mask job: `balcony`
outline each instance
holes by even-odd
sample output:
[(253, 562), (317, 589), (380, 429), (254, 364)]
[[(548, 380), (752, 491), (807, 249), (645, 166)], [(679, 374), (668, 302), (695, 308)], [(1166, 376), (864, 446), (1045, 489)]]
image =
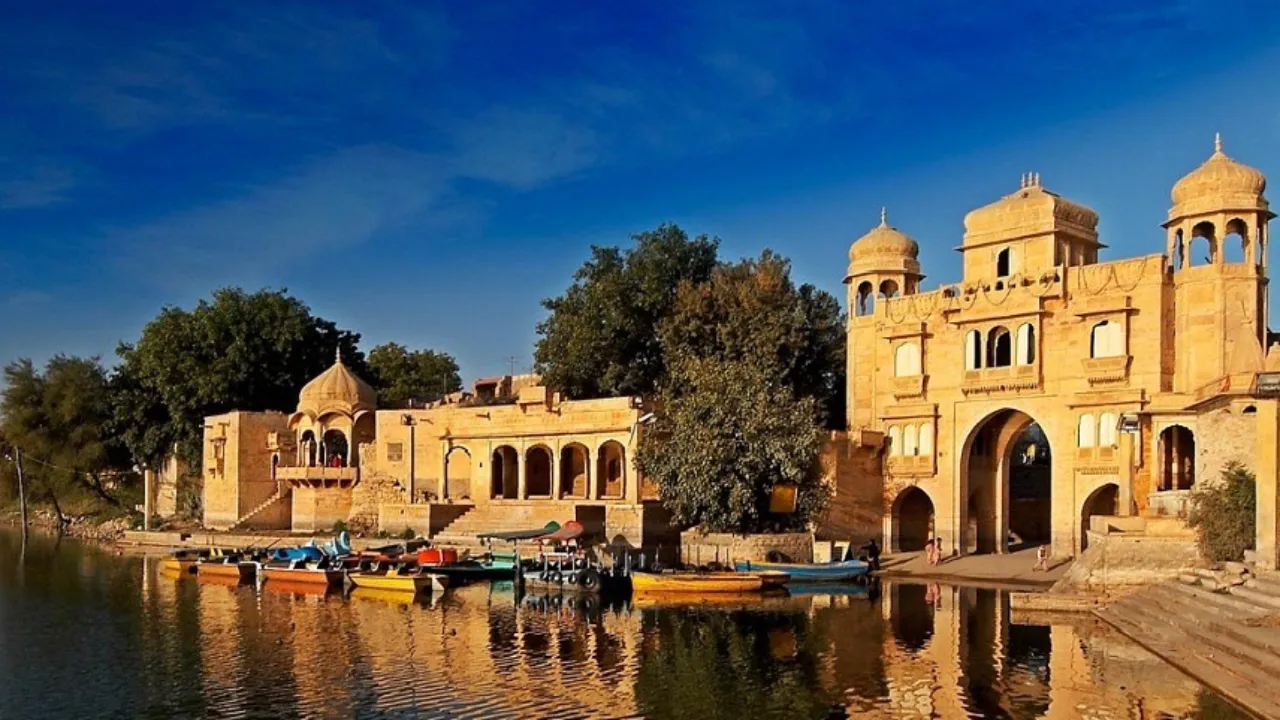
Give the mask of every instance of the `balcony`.
[(1121, 356), (1098, 358), (1087, 358), (1082, 360), (1084, 374), (1090, 385), (1097, 385), (1123, 383), (1127, 382), (1129, 369), (1133, 356), (1125, 355)]
[(1040, 388), (1039, 364), (1023, 365), (966, 370), (962, 378), (961, 391), (966, 395), (1017, 392)]
[(887, 461), (887, 467), (889, 474), (898, 477), (916, 477), (933, 476), (936, 472), (935, 458), (933, 454), (926, 455), (894, 455), (889, 457)]
[(311, 486), (315, 487), (330, 486), (346, 487), (354, 484), (359, 478), (359, 468), (353, 467), (336, 467), (303, 466), (299, 467), (278, 467), (276, 471), (277, 481), (287, 481), (296, 486)]
[(892, 392), (895, 398), (900, 400), (910, 398), (914, 398), (923, 396), (925, 389), (927, 379), (927, 375), (914, 375), (916, 376), (894, 377), (892, 380)]
[(1076, 456), (1076, 469), (1083, 474), (1114, 474), (1118, 472), (1118, 449), (1113, 446), (1077, 447)]
[(1167, 491), (1159, 491), (1150, 493), (1148, 497), (1148, 515), (1164, 517), (1173, 517), (1186, 518), (1190, 500), (1191, 490), (1169, 490)]

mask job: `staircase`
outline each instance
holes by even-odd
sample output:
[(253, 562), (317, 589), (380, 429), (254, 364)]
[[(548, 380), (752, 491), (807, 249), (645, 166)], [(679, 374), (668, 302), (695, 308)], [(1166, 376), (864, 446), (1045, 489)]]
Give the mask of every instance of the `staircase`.
[(573, 519), (572, 508), (561, 505), (548, 505), (544, 502), (533, 501), (529, 503), (493, 503), (476, 506), (449, 524), (432, 538), (435, 544), (466, 550), (478, 551), (484, 548), (484, 543), (476, 537), (482, 533), (486, 533), (532, 529), (545, 526), (549, 522), (554, 521), (562, 524)]
[(237, 520), (229, 529), (234, 530), (245, 529), (252, 520), (268, 508), (278, 503), (291, 497), (291, 486), (287, 485), (280, 485), (275, 493), (259, 504)]
[(1222, 570), (1200, 569), (1125, 596), (1095, 614), (1159, 656), (1259, 717), (1280, 717), (1280, 688), (1275, 681), (1280, 675), (1280, 574), (1256, 571), (1234, 562)]

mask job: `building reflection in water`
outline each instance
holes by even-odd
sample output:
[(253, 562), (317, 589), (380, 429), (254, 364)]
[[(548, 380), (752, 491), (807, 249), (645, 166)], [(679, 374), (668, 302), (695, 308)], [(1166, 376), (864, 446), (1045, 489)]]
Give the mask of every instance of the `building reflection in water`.
[[(37, 707), (56, 716), (219, 717), (553, 717), (748, 718), (771, 717), (1047, 717), (1243, 717), (1200, 686), (1088, 616), (1041, 616), (1010, 612), (1007, 595), (991, 590), (893, 583), (877, 594), (862, 589), (760, 600), (729, 599), (723, 604), (613, 603), (515, 596), (509, 587), (471, 586), (433, 600), (411, 601), (394, 594), (318, 594), (285, 588), (226, 586), (160, 574), (153, 559), (98, 556), (63, 559), (55, 549), (31, 547), (21, 576), (14, 565), (0, 566), (0, 606), (7, 631), (0, 644), (6, 651), (46, 636), (60, 639), (64, 649), (25, 654), (23, 664), (0, 656), (27, 697), (9, 701), (18, 718)], [(79, 677), (91, 693), (63, 691)], [(0, 690), (0, 715), (5, 715), (6, 692)], [(9, 549), (0, 533), (0, 560)]]

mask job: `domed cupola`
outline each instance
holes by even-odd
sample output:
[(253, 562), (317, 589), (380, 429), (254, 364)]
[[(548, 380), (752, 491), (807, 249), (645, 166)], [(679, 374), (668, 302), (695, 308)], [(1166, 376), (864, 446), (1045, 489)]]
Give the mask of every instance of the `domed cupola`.
[(880, 223), (853, 243), (850, 248), (849, 255), (850, 262), (846, 282), (855, 275), (871, 272), (907, 273), (919, 276), (920, 271), (918, 242), (887, 223), (887, 212), (882, 207)]
[(1222, 211), (1267, 210), (1269, 205), (1265, 199), (1266, 179), (1262, 172), (1237, 161), (1225, 154), (1220, 134), (1216, 135), (1214, 153), (1197, 168), (1180, 179), (1173, 187), (1171, 193), (1172, 207), (1169, 214), (1170, 220)]
[(351, 417), (362, 411), (372, 411), (376, 409), (377, 399), (376, 391), (367, 383), (349, 370), (342, 361), (341, 354), (339, 349), (334, 365), (305, 385), (300, 393), (297, 412), (316, 418), (332, 412), (336, 412)]

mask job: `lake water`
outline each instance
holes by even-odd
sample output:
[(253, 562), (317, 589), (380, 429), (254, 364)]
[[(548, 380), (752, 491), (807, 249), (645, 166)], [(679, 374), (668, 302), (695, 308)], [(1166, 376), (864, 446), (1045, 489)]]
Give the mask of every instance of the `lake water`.
[(35, 535), (22, 554), (17, 534), (0, 528), (0, 718), (493, 718), (500, 717), (801, 718), (860, 717), (1243, 718), (1242, 712), (1090, 617), (1026, 615), (1010, 611), (1007, 595), (992, 590), (885, 583), (877, 591), (805, 595), (715, 606), (677, 606), (642, 603), (579, 607), (531, 597), (517, 601), (509, 586), (482, 584), (411, 602), (384, 596), (311, 595), (166, 577), (157, 571), (156, 557), (124, 556), (92, 546)]

